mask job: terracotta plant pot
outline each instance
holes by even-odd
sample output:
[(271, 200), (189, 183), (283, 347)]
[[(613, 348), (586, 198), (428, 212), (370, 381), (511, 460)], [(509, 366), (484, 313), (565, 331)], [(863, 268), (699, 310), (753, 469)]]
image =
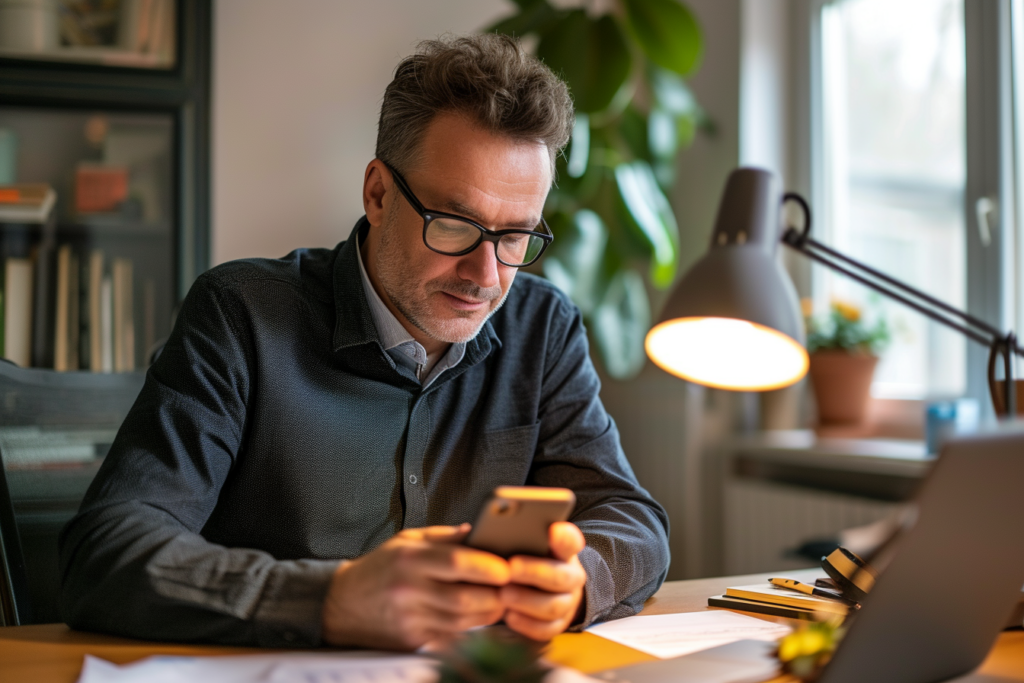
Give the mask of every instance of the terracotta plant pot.
[(819, 423), (823, 425), (851, 425), (862, 424), (865, 419), (872, 380), (878, 358), (872, 355), (835, 350), (816, 351), (810, 355), (809, 374), (818, 409)]

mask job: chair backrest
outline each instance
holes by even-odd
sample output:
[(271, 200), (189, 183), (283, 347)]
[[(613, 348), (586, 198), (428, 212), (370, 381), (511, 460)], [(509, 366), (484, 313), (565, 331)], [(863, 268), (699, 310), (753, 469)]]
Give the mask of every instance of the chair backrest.
[(31, 621), (24, 560), (10, 496), (3, 468), (0, 461), (0, 626), (14, 626)]
[(63, 525), (75, 514), (120, 425), (142, 387), (144, 372), (109, 374), (82, 372), (60, 372), (22, 368), (0, 361), (0, 476), (0, 575), (0, 603), (9, 604), (2, 613), (19, 624), (61, 621), (58, 604), (60, 578), (57, 557), (57, 538)]

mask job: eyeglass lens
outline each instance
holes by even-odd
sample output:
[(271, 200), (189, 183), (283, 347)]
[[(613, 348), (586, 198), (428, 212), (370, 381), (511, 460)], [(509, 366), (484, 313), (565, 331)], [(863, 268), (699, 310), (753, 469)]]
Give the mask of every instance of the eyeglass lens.
[[(469, 223), (449, 218), (434, 218), (428, 223), (425, 235), (427, 245), (438, 252), (450, 254), (459, 254), (474, 246), (481, 237), (480, 229)], [(532, 262), (544, 247), (544, 240), (540, 237), (523, 233), (510, 233), (499, 237), (496, 250), (498, 259), (506, 265), (518, 266)]]

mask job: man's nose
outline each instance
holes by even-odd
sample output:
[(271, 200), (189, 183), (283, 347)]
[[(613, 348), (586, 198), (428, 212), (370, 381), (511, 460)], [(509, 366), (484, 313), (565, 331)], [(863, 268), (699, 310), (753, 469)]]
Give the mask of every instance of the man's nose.
[(494, 243), (483, 241), (471, 252), (460, 258), (457, 274), (463, 279), (470, 280), (484, 289), (500, 285), (499, 269), (507, 267), (497, 261)]

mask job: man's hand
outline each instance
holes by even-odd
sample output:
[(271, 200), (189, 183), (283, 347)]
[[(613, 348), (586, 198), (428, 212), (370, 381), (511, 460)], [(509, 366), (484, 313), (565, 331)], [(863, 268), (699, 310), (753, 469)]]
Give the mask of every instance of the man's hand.
[(586, 546), (583, 534), (573, 523), (559, 522), (549, 527), (549, 542), (554, 559), (525, 556), (514, 556), (509, 560), (510, 582), (500, 589), (501, 602), (506, 608), (505, 623), (514, 630), (532, 639), (541, 641), (548, 640), (565, 630), (573, 621), (580, 607), (587, 575), (576, 555)]
[(491, 624), (499, 620), (506, 610), (498, 590), (510, 580), (510, 564), (495, 555), (460, 545), (470, 527), (466, 523), (460, 527), (433, 527), (404, 530), (373, 551), (357, 559), (340, 565), (333, 578), (325, 600), (322, 620), (324, 641), (334, 645), (352, 645), (378, 648), (413, 649), (433, 640), (446, 638), (472, 627)]

